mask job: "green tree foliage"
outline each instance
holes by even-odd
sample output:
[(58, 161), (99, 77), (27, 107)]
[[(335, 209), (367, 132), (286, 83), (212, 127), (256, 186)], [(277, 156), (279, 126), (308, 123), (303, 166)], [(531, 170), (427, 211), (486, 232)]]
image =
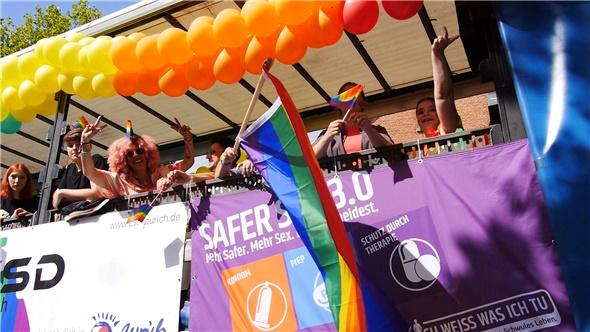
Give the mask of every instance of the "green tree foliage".
[(25, 14), (23, 23), (19, 26), (16, 26), (11, 18), (0, 18), (0, 51), (2, 57), (11, 54), (36, 43), (40, 39), (47, 37), (55, 36), (70, 30), (75, 27), (88, 23), (102, 16), (101, 11), (97, 8), (88, 4), (88, 0), (79, 0), (79, 2), (73, 4), (70, 10), (63, 14), (58, 6), (51, 4), (44, 9), (37, 5), (34, 14)]

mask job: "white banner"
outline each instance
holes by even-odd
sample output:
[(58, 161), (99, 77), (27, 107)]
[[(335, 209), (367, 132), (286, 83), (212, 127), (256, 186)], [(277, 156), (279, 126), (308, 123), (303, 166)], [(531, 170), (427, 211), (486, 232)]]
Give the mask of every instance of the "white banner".
[(178, 325), (184, 238), (188, 218), (186, 205), (181, 202), (154, 207), (143, 223), (127, 223), (127, 212), (115, 212), (71, 222), (60, 222), (2, 232), (0, 236), (0, 265), (2, 272), (0, 324), (0, 331), (76, 332), (81, 331), (148, 331), (152, 332), (177, 331)]

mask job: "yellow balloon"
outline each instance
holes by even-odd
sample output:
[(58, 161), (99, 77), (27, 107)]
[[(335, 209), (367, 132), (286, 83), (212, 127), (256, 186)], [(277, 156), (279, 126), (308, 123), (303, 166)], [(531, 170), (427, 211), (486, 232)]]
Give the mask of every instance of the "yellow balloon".
[(14, 56), (9, 56), (2, 59), (0, 63), (0, 69), (2, 77), (2, 87), (11, 86), (18, 86), (21, 80), (20, 75), (18, 68), (18, 58)]
[(90, 49), (90, 46), (86, 45), (88, 46), (82, 46), (78, 54), (78, 60), (81, 66), (81, 72), (84, 73), (96, 72), (96, 68), (92, 68), (90, 65), (88, 57), (88, 53)]
[(34, 76), (34, 80), (37, 87), (44, 91), (48, 93), (56, 93), (59, 89), (57, 78), (59, 71), (53, 67), (49, 65), (43, 65), (37, 69)]
[(94, 90), (92, 88), (92, 79), (88, 77), (80, 75), (78, 75), (73, 78), (73, 87), (77, 95), (84, 99), (89, 100), (94, 98), (95, 96)]
[(93, 41), (88, 47), (87, 56), (89, 64), (92, 68), (95, 68), (95, 71), (110, 74), (116, 73), (117, 69), (112, 62), (111, 53), (112, 39), (107, 36), (100, 36)]
[(63, 67), (69, 71), (74, 72), (78, 72), (82, 70), (82, 66), (78, 58), (79, 52), (82, 47), (80, 44), (73, 42), (68, 42), (62, 47), (59, 53), (60, 62)]
[(33, 78), (36, 70), (42, 65), (42, 61), (38, 57), (35, 52), (30, 52), (20, 56), (18, 59), (18, 69), (20, 73), (24, 78), (29, 79)]
[(96, 94), (102, 97), (108, 98), (114, 96), (116, 93), (113, 82), (113, 75), (106, 75), (103, 73), (99, 73), (92, 78), (92, 87)]
[(2, 107), (3, 110), (6, 110), (7, 114), (10, 111), (22, 109), (26, 106), (24, 102), (20, 99), (18, 94), (18, 90), (11, 86), (7, 86), (9, 87), (4, 88), (1, 95)]
[(75, 94), (75, 91), (73, 85), (73, 77), (67, 74), (61, 73), (59, 73), (57, 79), (59, 88), (66, 93), (71, 95)]
[(31, 106), (28, 106), (24, 108), (19, 110), (13, 110), (11, 113), (14, 118), (20, 122), (29, 122), (36, 118), (37, 113), (36, 112), (35, 107)]
[(5, 108), (3, 103), (0, 103), (0, 121), (4, 121), (6, 118), (10, 113), (6, 108)]
[(86, 37), (86, 36), (81, 33), (77, 32), (75, 32), (65, 37), (66, 40), (70, 42), (77, 42)]
[(57, 67), (61, 66), (61, 63), (59, 57), (60, 48), (68, 42), (62, 37), (52, 37), (48, 39), (43, 48), (43, 53), (44, 57), (48, 60), (50, 64)]
[(48, 38), (42, 38), (35, 44), (35, 48), (34, 51), (38, 58), (42, 60), (42, 61), (46, 61), (43, 52), (46, 42), (47, 44)]
[(41, 104), (46, 100), (47, 94), (37, 87), (33, 82), (29, 80), (24, 80), (20, 85), (18, 91), (19, 98), (27, 105), (32, 106), (37, 106)]
[(54, 115), (57, 111), (57, 102), (54, 98), (50, 97), (48, 97), (42, 104), (36, 107), (35, 108), (36, 113), (43, 116), (50, 116)]
[(79, 44), (83, 46), (89, 45), (93, 42), (95, 38), (91, 37), (84, 37), (78, 41)]

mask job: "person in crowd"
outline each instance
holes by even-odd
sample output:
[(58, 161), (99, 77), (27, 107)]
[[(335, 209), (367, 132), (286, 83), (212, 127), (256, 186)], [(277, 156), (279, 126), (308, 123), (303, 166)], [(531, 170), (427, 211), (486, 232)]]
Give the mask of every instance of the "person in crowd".
[(431, 137), (449, 133), (453, 133), (458, 129), (462, 129), (461, 119), (457, 111), (455, 104), (451, 72), (450, 68), (446, 59), (444, 51), (449, 45), (459, 38), (459, 35), (451, 37), (448, 36), (448, 32), (446, 27), (444, 27), (444, 34), (436, 38), (433, 42), (431, 49), (431, 56), (433, 72), (434, 90), (434, 97), (426, 97), (419, 100), (416, 105), (416, 119), (421, 133), (427, 137)]
[(222, 136), (212, 136), (210, 143), (210, 149), (206, 156), (209, 162), (208, 168), (210, 172), (204, 173), (199, 173), (191, 175), (181, 171), (176, 171), (170, 172), (165, 183), (166, 186), (184, 184), (189, 182), (193, 182), (197, 183), (202, 181), (230, 176), (239, 175), (248, 176), (254, 172), (254, 164), (247, 158), (238, 163), (243, 152), (240, 148), (237, 153), (233, 151), (234, 140), (230, 138)]
[[(361, 150), (389, 146), (394, 144), (384, 127), (372, 125), (370, 120), (364, 112), (365, 104), (365, 97), (362, 91), (355, 103), (345, 119), (339, 119), (331, 122), (314, 143), (313, 148), (317, 158), (330, 157), (344, 154), (357, 152)], [(352, 82), (347, 82), (342, 85), (337, 93), (340, 94), (358, 85)], [(341, 117), (348, 112), (346, 110), (337, 108)]]
[(31, 173), (25, 165), (21, 163), (16, 163), (8, 168), (2, 179), (0, 195), (0, 209), (5, 211), (8, 216), (12, 217), (21, 218), (31, 214), (37, 211), (39, 199), (33, 195), (33, 185)]
[(94, 136), (107, 126), (100, 123), (100, 116), (94, 124), (90, 124), (85, 127), (81, 136), (81, 156), (84, 175), (96, 185), (102, 197), (110, 198), (163, 189), (167, 188), (165, 180), (168, 173), (175, 170), (183, 171), (189, 169), (194, 161), (194, 148), (192, 144), (192, 135), (188, 126), (181, 125), (176, 119), (177, 124), (176, 128), (183, 137), (186, 145), (191, 145), (185, 149), (185, 156), (181, 162), (160, 166), (160, 154), (154, 141), (149, 135), (135, 135), (129, 127), (126, 136), (114, 141), (108, 149), (108, 162), (110, 171), (96, 169), (90, 156), (92, 146), (90, 142)]
[[(67, 152), (70, 163), (68, 165), (58, 183), (57, 188), (53, 194), (52, 204), (55, 209), (59, 208), (70, 202), (98, 198), (98, 192), (96, 188), (92, 186), (90, 181), (82, 172), (82, 162), (80, 156), (80, 141), (83, 128), (74, 128), (67, 133), (63, 138), (63, 143)], [(92, 157), (93, 163), (96, 169), (108, 170), (108, 165), (106, 159), (95, 153)]]

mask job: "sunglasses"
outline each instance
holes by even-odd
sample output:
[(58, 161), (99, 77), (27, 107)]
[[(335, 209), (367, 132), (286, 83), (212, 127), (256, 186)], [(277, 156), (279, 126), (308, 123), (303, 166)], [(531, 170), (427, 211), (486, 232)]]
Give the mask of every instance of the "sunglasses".
[(134, 156), (135, 155), (143, 155), (145, 152), (146, 151), (142, 148), (137, 148), (139, 149), (131, 150), (127, 151), (125, 155), (128, 158), (130, 158)]

